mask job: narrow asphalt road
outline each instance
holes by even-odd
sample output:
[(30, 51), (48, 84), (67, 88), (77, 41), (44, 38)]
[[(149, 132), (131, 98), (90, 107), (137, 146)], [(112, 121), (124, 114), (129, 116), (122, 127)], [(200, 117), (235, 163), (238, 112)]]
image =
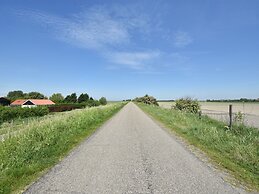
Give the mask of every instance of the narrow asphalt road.
[(222, 175), (217, 171), (210, 167), (200, 160), (193, 154), (181, 143), (162, 129), (154, 122), (133, 103), (129, 103), (124, 108), (89, 139), (84, 142), (62, 161), (30, 187), (25, 193), (87, 193), (92, 194), (96, 193), (100, 194), (105, 193), (109, 194), (120, 193), (159, 193), (163, 194), (170, 193), (196, 193), (200, 194), (205, 193), (244, 193), (242, 189), (235, 188), (223, 180)]

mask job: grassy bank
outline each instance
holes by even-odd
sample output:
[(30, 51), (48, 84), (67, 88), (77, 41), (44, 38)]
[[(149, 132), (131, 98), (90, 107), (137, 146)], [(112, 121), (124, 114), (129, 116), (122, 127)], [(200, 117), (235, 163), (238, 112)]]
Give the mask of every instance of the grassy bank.
[(14, 191), (18, 191), (42, 174), (47, 169), (51, 167), (55, 164), (62, 158), (76, 145), (88, 136), (90, 135), (108, 119), (111, 117), (122, 108), (124, 104), (120, 103), (99, 107), (77, 110), (61, 114), (57, 114), (36, 124), (33, 124), (21, 133), (0, 142), (0, 193), (10, 193)]
[(200, 120), (197, 115), (180, 112), (176, 110), (164, 109), (164, 108), (142, 104), (138, 104), (139, 107), (156, 119), (163, 123), (167, 127), (186, 139), (187, 139), (189, 143), (198, 147), (206, 153), (214, 161), (221, 166), (229, 170), (235, 177), (254, 189), (259, 190), (259, 131), (258, 129), (241, 126), (235, 126), (231, 131), (226, 127), (224, 123), (211, 119), (204, 115)]

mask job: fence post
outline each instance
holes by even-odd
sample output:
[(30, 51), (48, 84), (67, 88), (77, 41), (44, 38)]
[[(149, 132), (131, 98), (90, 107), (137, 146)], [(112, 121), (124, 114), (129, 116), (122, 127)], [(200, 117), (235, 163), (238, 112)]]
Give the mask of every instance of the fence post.
[(232, 104), (230, 104), (229, 107), (229, 120), (230, 118), (229, 123), (229, 127), (231, 130), (232, 126)]

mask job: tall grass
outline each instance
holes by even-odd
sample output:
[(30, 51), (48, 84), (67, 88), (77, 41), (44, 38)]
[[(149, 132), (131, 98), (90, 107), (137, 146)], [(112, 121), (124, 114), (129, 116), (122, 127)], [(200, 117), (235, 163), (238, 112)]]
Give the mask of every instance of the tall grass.
[(222, 122), (216, 121), (204, 115), (200, 120), (197, 115), (185, 113), (175, 110), (166, 109), (154, 106), (150, 106), (142, 104), (138, 104), (141, 109), (148, 113), (153, 117), (163, 123), (169, 128), (173, 130), (186, 139), (192, 144), (198, 147), (207, 153), (209, 157), (223, 167), (229, 170), (235, 177), (253, 188), (259, 190), (259, 129), (243, 126), (234, 126), (231, 130)]
[(76, 110), (62, 114), (57, 114), (54, 116), (44, 120), (36, 125), (34, 123), (28, 128), (18, 135), (8, 138), (0, 143), (0, 193), (9, 193), (23, 189), (24, 186), (28, 184), (37, 177), (45, 170), (52, 166), (68, 153), (68, 151), (85, 138), (94, 132), (97, 128), (118, 111), (125, 105), (121, 103), (116, 104), (109, 105), (102, 107), (98, 107), (80, 110)]

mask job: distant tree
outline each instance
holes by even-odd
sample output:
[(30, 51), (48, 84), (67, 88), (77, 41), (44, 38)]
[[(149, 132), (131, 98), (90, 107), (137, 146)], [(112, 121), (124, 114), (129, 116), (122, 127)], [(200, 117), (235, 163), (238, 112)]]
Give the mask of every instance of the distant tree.
[(49, 99), (56, 103), (60, 103), (63, 102), (64, 98), (61, 93), (54, 93), (53, 95), (52, 93), (52, 97), (51, 95)]
[(78, 97), (78, 101), (79, 103), (86, 102), (89, 100), (89, 95), (87, 93), (83, 94), (83, 93)]
[(107, 103), (107, 101), (105, 97), (101, 97), (99, 100), (100, 104), (102, 105), (106, 105)]
[(152, 96), (150, 96), (146, 94), (145, 96), (141, 97), (136, 97), (134, 100), (134, 101), (139, 102), (145, 103), (146, 104), (159, 106), (158, 102), (157, 102), (156, 98), (155, 98)]
[(91, 96), (89, 99), (90, 100), (94, 100)]
[(77, 97), (76, 93), (72, 93), (71, 96), (71, 101), (72, 103), (76, 103), (77, 101)]
[(71, 95), (67, 95), (65, 99), (64, 98), (64, 102), (69, 103), (76, 103), (77, 101), (77, 97), (76, 93), (72, 93)]
[(42, 94), (38, 92), (30, 92), (26, 94), (25, 93), (25, 98), (28, 99), (45, 99), (46, 97)]
[(23, 91), (19, 90), (15, 90), (17, 91), (11, 91), (7, 94), (7, 98), (11, 100), (12, 101), (16, 100), (17, 99), (23, 99), (24, 98), (24, 94)]

